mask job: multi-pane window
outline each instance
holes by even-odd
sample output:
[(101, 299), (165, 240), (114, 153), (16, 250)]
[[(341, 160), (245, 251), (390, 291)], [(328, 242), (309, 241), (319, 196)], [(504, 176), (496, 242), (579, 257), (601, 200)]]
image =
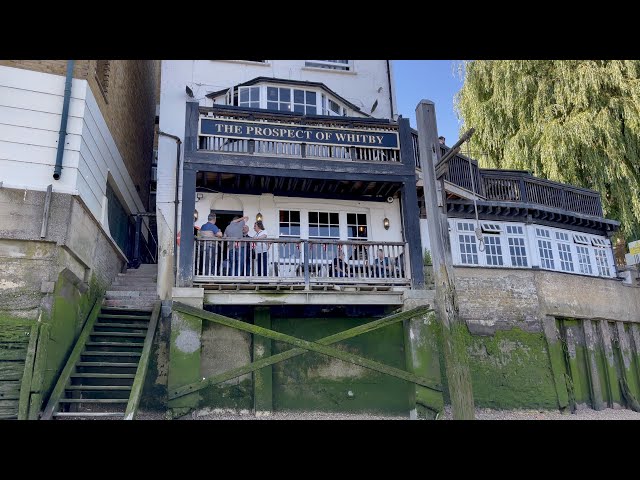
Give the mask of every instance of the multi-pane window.
[(291, 88), (283, 88), (267, 86), (267, 109), (285, 111), (291, 111)]
[(598, 275), (603, 276), (607, 276), (607, 277), (611, 276), (607, 255), (605, 250), (596, 248), (595, 250), (594, 248), (596, 263), (598, 270)]
[(500, 237), (496, 235), (486, 235), (484, 238), (486, 258), (487, 265), (502, 266), (503, 264), (502, 250), (501, 246)]
[(309, 212), (309, 237), (324, 238), (339, 238), (339, 214), (336, 212)]
[[(526, 253), (525, 240), (524, 238), (516, 237), (509, 237), (508, 239), (510, 256), (512, 266), (517, 266), (524, 267), (528, 266)], [(521, 229), (523, 228), (519, 227)]]
[(239, 106), (251, 108), (260, 108), (260, 86), (254, 87), (239, 87)]
[(347, 213), (347, 235), (349, 239), (360, 239), (365, 240), (368, 238), (367, 223), (367, 218), (366, 214)]
[(305, 66), (321, 68), (335, 70), (350, 71), (351, 69), (350, 60), (305, 60)]
[(498, 224), (494, 224), (484, 223), (481, 228), (483, 232), (488, 233), (500, 233), (502, 230), (500, 225)]
[(558, 250), (560, 262), (561, 270), (570, 272), (574, 271), (572, 256), (570, 246), (568, 243), (564, 243), (558, 242)]
[(323, 94), (321, 96), (321, 103), (322, 115), (347, 115), (347, 110), (340, 105)]
[(317, 113), (317, 93), (313, 91), (309, 91), (294, 89), (293, 92), (293, 108), (294, 112), (303, 114), (314, 115)]
[(475, 237), (473, 224), (468, 222), (457, 222), (457, 228), (459, 232), (472, 232), (470, 233), (460, 233), (458, 236), (461, 259), (461, 263), (466, 264), (471, 264), (478, 265), (478, 259), (476, 237)]
[[(279, 233), (280, 237), (289, 237), (300, 238), (300, 212), (296, 211), (280, 210), (279, 215)], [(279, 250), (280, 258), (300, 258), (300, 248), (299, 244), (287, 243), (279, 243)]]
[(585, 274), (591, 275), (593, 273), (592, 270), (588, 248), (583, 246), (576, 246), (579, 268), (579, 272)]
[(555, 269), (552, 247), (551, 242), (547, 240), (538, 239), (538, 243), (541, 267), (547, 269)]
[(506, 228), (507, 234), (520, 235), (524, 235), (524, 231), (522, 226), (516, 225), (507, 225)]
[(573, 235), (574, 243), (578, 244), (589, 245), (589, 241), (587, 237), (584, 235), (575, 234)]
[(551, 238), (550, 236), (550, 232), (548, 230), (539, 228), (536, 228), (536, 234), (538, 237)]

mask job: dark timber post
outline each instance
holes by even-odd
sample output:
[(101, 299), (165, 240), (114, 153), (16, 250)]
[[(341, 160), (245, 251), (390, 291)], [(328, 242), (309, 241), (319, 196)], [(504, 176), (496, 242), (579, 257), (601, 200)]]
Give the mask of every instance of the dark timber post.
[(195, 209), (196, 183), (196, 172), (185, 165), (183, 172), (182, 205), (180, 236), (180, 246), (179, 253), (180, 257), (178, 275), (178, 287), (191, 287), (193, 274), (194, 228), (193, 226), (194, 222), (193, 213)]
[(460, 319), (457, 299), (449, 233), (446, 211), (446, 198), (444, 187), (436, 177), (435, 168), (439, 155), (438, 137), (434, 102), (422, 100), (416, 108), (416, 116), (418, 129), (420, 154), (424, 176), (426, 208), (436, 290), (436, 308), (442, 328), (445, 366), (454, 419), (474, 419), (474, 406), (472, 386), (465, 340), (469, 334), (465, 323)]
[[(272, 366), (268, 366), (255, 371), (253, 375), (254, 395), (254, 408), (256, 416), (266, 415), (270, 414), (273, 408), (272, 381)], [(254, 334), (253, 345), (253, 362), (263, 358), (271, 356), (271, 350), (272, 340), (268, 338), (258, 336)], [(271, 329), (270, 307), (256, 307), (254, 311), (254, 325), (261, 327)]]
[(409, 244), (409, 250), (408, 254), (411, 268), (411, 279), (413, 288), (424, 288), (424, 279), (422, 246), (419, 223), (419, 211), (415, 172), (416, 165), (414, 156), (413, 143), (409, 120), (404, 118), (399, 118), (399, 132), (402, 163), (406, 170), (412, 174), (408, 179), (403, 182), (401, 193), (401, 204), (404, 228), (404, 240)]

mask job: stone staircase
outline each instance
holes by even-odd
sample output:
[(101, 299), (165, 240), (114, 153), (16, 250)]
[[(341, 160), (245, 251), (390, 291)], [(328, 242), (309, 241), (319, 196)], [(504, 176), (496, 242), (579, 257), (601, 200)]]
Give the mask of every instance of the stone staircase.
[(157, 264), (142, 264), (137, 270), (130, 269), (124, 274), (118, 274), (105, 296), (104, 307), (115, 307), (123, 309), (144, 310), (152, 310), (154, 304), (158, 298), (156, 290), (157, 288)]

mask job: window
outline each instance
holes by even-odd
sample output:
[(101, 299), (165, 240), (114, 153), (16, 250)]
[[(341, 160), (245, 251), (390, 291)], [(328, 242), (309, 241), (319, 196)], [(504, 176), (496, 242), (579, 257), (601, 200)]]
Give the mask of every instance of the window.
[(500, 233), (501, 231), (501, 226), (497, 224), (492, 224), (484, 223), (486, 224), (482, 224), (482, 231), (488, 233)]
[(507, 225), (506, 228), (507, 234), (520, 235), (524, 235), (523, 227), (522, 226), (514, 225)]
[[(511, 260), (512, 266), (528, 267), (527, 260), (525, 242), (525, 238), (512, 237), (508, 238), (509, 249)], [(519, 227), (521, 229), (523, 228)]]
[(457, 228), (459, 232), (472, 232), (469, 234), (464, 233), (458, 235), (459, 246), (461, 257), (461, 264), (471, 264), (478, 265), (477, 246), (473, 223), (465, 222), (457, 222)]
[(106, 101), (107, 99), (107, 95), (109, 90), (110, 78), (110, 71), (111, 67), (110, 60), (97, 60), (95, 74), (98, 85)]
[(293, 92), (293, 111), (297, 113), (305, 114), (310, 115), (315, 115), (317, 112), (317, 94), (313, 91), (309, 91), (294, 89)]
[(589, 250), (587, 247), (581, 246), (576, 247), (579, 266), (579, 271), (580, 273), (592, 275), (593, 274), (591, 265), (590, 261)]
[(607, 241), (601, 238), (593, 237), (592, 240), (592, 244), (597, 247), (604, 248), (605, 248), (608, 246)]
[(552, 238), (550, 237), (550, 233), (549, 231), (544, 229), (536, 228), (536, 235), (539, 237), (548, 238)]
[(607, 276), (607, 277), (611, 276), (608, 261), (607, 255), (605, 250), (595, 249), (596, 264), (598, 269), (598, 275), (601, 276)]
[(309, 238), (339, 238), (339, 214), (336, 212), (309, 212)]
[[(287, 237), (300, 238), (300, 212), (296, 211), (280, 210), (279, 215), (279, 237)], [(299, 244), (287, 243), (279, 243), (279, 254), (280, 258), (287, 258), (292, 259), (300, 257), (300, 249)]]
[(343, 107), (323, 94), (321, 96), (321, 107), (322, 115), (332, 116), (347, 116), (347, 109)]
[(569, 241), (569, 238), (567, 233), (561, 232), (555, 232), (556, 240), (567, 242)]
[(239, 87), (239, 106), (251, 108), (260, 108), (260, 87)]
[(499, 266), (503, 265), (502, 251), (501, 246), (500, 237), (496, 235), (486, 235), (484, 238), (485, 245), (486, 259), (487, 265)]
[(366, 214), (347, 213), (347, 234), (349, 239), (358, 239), (365, 240), (368, 238), (367, 225), (367, 218)]
[(109, 180), (106, 185), (107, 211), (107, 218), (109, 230), (111, 237), (125, 254), (129, 255), (128, 249), (129, 245), (129, 216), (126, 210), (116, 193)]
[[(551, 242), (547, 240), (538, 239), (538, 243), (541, 267), (547, 269), (555, 269), (552, 247)], [(550, 233), (548, 230), (540, 229), (536, 228), (536, 234), (540, 237), (546, 238), (550, 238)]]
[(285, 111), (291, 111), (291, 88), (285, 88), (273, 87), (267, 86), (267, 109)]
[(574, 234), (573, 237), (574, 243), (579, 244), (589, 245), (589, 241), (587, 237), (583, 235)]
[(352, 69), (349, 60), (308, 60), (305, 62), (305, 66), (312, 67), (323, 68), (332, 70), (351, 71)]
[(570, 272), (574, 271), (572, 256), (570, 246), (568, 243), (558, 243), (558, 250), (560, 262), (561, 270)]

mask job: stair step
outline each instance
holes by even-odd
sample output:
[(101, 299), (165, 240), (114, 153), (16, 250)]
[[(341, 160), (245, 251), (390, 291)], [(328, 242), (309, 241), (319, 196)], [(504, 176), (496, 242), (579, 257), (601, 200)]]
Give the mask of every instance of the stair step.
[(112, 352), (108, 351), (88, 351), (86, 350), (80, 355), (85, 356), (134, 356), (141, 357), (141, 352), (124, 352), (116, 351)]
[[(123, 309), (119, 307), (112, 307), (104, 305), (103, 304), (100, 315), (104, 314), (123, 315), (129, 315), (133, 313), (139, 312), (143, 316), (149, 316), (149, 311), (146, 309), (141, 309), (137, 311), (134, 309)], [(121, 313), (124, 311), (126, 313)]]
[(157, 293), (153, 290), (145, 291), (139, 291), (135, 288), (128, 290), (106, 290), (106, 296), (109, 296), (127, 298), (133, 297), (134, 298), (141, 297), (139, 298), (153, 297), (157, 297)]
[(105, 305), (113, 307), (117, 307), (122, 310), (141, 310), (152, 311), (154, 305), (156, 300), (136, 300), (138, 301), (121, 299), (115, 300), (114, 298), (109, 300), (105, 300)]
[(74, 399), (62, 398), (59, 403), (128, 403), (128, 399), (98, 399), (92, 398), (78, 399)]
[(150, 315), (146, 315), (147, 312), (144, 311), (145, 315), (127, 315), (105, 314), (99, 314), (98, 318), (107, 319), (127, 320), (131, 320), (150, 321)]
[(131, 379), (135, 378), (135, 374), (122, 374), (100, 373), (73, 373), (70, 377), (77, 378), (114, 378)]
[(99, 322), (95, 324), (95, 327), (108, 327), (115, 328), (138, 329), (148, 329), (148, 323), (144, 324), (136, 323), (126, 323), (128, 324), (120, 323), (107, 323)]
[[(126, 342), (87, 342), (86, 345), (89, 346), (98, 346), (102, 347), (105, 346), (128, 347), (143, 347), (144, 344), (139, 342), (138, 343)], [(94, 352), (97, 353), (99, 352)]]
[(138, 291), (142, 292), (144, 291), (155, 292), (157, 289), (157, 284), (144, 285), (138, 284), (134, 286), (122, 285), (117, 285), (113, 284), (109, 287), (109, 291)]
[(68, 417), (72, 418), (77, 417), (107, 417), (116, 416), (122, 418), (124, 412), (57, 412), (52, 415), (55, 417)]
[(129, 391), (133, 388), (131, 386), (109, 385), (100, 386), (90, 385), (72, 385), (65, 388), (65, 390), (69, 390), (92, 391), (100, 391), (107, 390), (114, 391), (116, 390), (121, 391)]
[(98, 332), (94, 331), (89, 335), (94, 336), (99, 336), (122, 337), (137, 337), (141, 338), (146, 337), (146, 333), (112, 332)]
[(106, 362), (85, 362), (81, 361), (76, 364), (77, 366), (88, 367), (127, 367), (129, 368), (138, 366), (138, 363), (128, 363)]

